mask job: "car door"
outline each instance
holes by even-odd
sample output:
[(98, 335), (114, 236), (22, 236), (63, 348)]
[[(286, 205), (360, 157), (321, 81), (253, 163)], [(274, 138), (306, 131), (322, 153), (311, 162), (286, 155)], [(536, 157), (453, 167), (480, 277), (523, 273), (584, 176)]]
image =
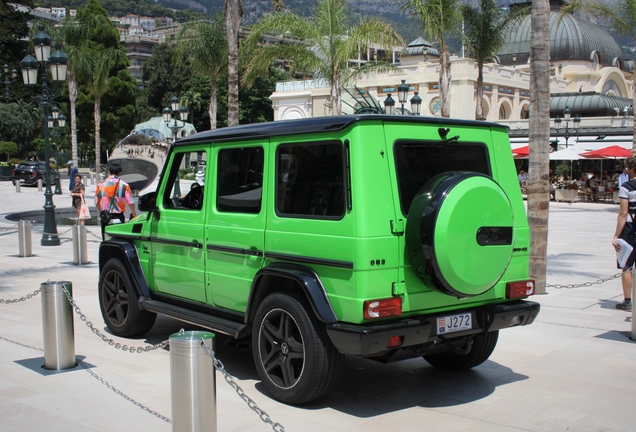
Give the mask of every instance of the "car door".
[[(157, 292), (171, 295), (198, 302), (206, 302), (205, 281), (205, 255), (203, 246), (206, 209), (204, 194), (206, 188), (193, 180), (179, 180), (178, 174), (184, 160), (186, 151), (175, 150), (170, 155), (165, 173), (166, 179), (159, 188), (156, 202), (158, 211), (154, 212), (150, 235), (151, 249), (150, 263), (152, 283)], [(202, 151), (207, 157), (207, 149), (200, 147), (187, 149), (187, 154), (192, 151)]]
[(264, 245), (267, 195), (264, 180), (267, 174), (264, 161), (267, 157), (267, 148), (262, 141), (248, 144), (225, 145), (215, 148), (212, 153), (214, 162), (208, 163), (214, 190), (209, 192), (208, 213), (205, 230), (207, 293), (215, 306), (241, 312), (245, 311), (252, 281), (256, 273), (262, 266)]

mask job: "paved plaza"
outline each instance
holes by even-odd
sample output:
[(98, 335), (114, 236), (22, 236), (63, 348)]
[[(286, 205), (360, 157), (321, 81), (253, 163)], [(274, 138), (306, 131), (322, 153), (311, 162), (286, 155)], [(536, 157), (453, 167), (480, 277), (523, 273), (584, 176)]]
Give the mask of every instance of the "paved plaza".
[[(543, 306), (540, 315), (532, 326), (501, 331), (498, 346), (488, 361), (473, 370), (455, 373), (437, 370), (420, 358), (387, 365), (347, 356), (343, 379), (335, 392), (321, 401), (300, 407), (283, 405), (268, 397), (260, 383), (249, 351), (225, 347), (226, 337), (217, 337), (217, 355), (247, 395), (287, 431), (385, 431), (636, 431), (636, 342), (631, 341), (631, 314), (614, 309), (622, 299), (620, 279), (586, 285), (617, 274), (614, 252), (610, 244), (619, 207), (610, 203), (551, 203), (548, 258), (548, 285), (585, 285), (573, 288), (548, 287), (548, 294), (532, 298)], [(170, 358), (167, 348), (138, 354), (118, 350), (99, 339), (75, 314), (75, 353), (84, 366), (58, 372), (43, 370), (41, 300), (39, 295), (27, 301), (0, 305), (0, 431), (171, 431)], [(18, 299), (36, 290), (47, 280), (72, 282), (74, 299), (88, 321), (107, 337), (123, 344), (145, 347), (165, 340), (181, 328), (195, 328), (161, 316), (150, 333), (136, 340), (118, 338), (106, 332), (97, 301), (99, 226), (88, 226), (88, 265), (74, 265), (70, 226), (59, 226), (61, 246), (40, 247), (42, 225), (34, 225), (32, 257), (19, 257), (16, 223), (5, 219), (6, 214), (41, 209), (44, 203), (43, 191), (24, 187), (17, 194), (11, 182), (0, 182), (0, 300)], [(217, 372), (218, 431), (271, 431)], [(53, 196), (58, 209), (70, 207), (71, 200), (65, 182), (63, 195)], [(92, 196), (95, 186), (88, 184), (86, 196)]]

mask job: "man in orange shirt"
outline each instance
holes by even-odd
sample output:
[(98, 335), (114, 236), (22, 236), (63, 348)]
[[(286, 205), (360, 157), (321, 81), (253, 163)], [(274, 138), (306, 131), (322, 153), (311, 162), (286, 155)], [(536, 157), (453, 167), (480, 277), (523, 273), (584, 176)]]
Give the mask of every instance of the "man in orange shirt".
[(125, 222), (125, 209), (126, 203), (129, 207), (131, 212), (131, 218), (136, 216), (134, 204), (131, 198), (130, 186), (118, 177), (121, 175), (122, 169), (120, 165), (116, 163), (108, 163), (109, 177), (98, 184), (95, 194), (96, 203), (96, 207), (100, 215), (102, 239), (104, 240), (105, 236), (105, 226), (115, 221), (115, 223), (121, 223)]

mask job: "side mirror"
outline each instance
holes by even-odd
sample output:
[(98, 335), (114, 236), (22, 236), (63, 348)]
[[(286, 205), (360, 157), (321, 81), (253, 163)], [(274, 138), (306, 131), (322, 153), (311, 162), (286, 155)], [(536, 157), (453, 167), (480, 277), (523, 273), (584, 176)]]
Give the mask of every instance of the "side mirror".
[(156, 195), (157, 195), (156, 191), (144, 195), (139, 198), (138, 203), (138, 210), (145, 212), (149, 212), (156, 209)]

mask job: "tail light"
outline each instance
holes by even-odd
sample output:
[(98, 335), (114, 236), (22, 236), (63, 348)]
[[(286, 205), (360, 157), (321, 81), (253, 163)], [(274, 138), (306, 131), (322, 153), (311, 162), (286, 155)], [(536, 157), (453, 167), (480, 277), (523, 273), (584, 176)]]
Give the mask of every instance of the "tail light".
[(12, 175), (15, 176), (16, 171), (15, 167), (12, 171)]
[(523, 281), (508, 282), (506, 285), (506, 298), (511, 299), (521, 298), (536, 294), (535, 293), (535, 280), (525, 280)]
[(402, 297), (393, 297), (391, 298), (365, 301), (363, 305), (363, 313), (365, 319), (372, 319), (395, 316), (400, 316), (402, 313)]
[(32, 177), (36, 177), (37, 176), (37, 172), (35, 171), (32, 172)]

